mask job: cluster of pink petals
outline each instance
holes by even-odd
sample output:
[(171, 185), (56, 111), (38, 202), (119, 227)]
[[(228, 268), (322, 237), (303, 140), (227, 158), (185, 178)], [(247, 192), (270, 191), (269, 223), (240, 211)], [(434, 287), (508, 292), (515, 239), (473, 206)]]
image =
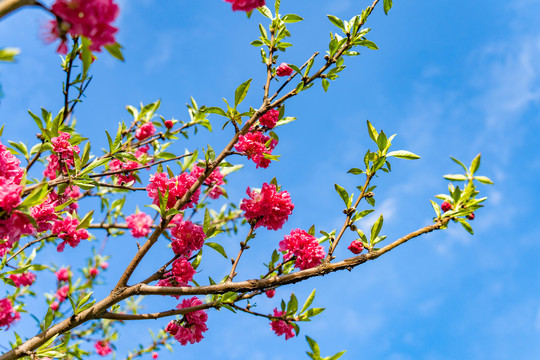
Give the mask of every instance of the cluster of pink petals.
[(155, 134), (156, 130), (156, 128), (155, 127), (151, 121), (149, 121), (138, 127), (135, 133), (135, 137), (140, 141), (146, 139)]
[(52, 222), (58, 218), (55, 212), (56, 201), (45, 200), (46, 201), (31, 208), (31, 215), (35, 220), (38, 227), (36, 232), (42, 232), (47, 231), (52, 229)]
[[(209, 191), (208, 196), (213, 199), (217, 199), (223, 194), (223, 190), (219, 186), (225, 184), (224, 180), (224, 176), (221, 172), (219, 166), (205, 179), (204, 184), (208, 185), (210, 190)], [(205, 169), (199, 166), (194, 166), (191, 173), (195, 178), (199, 178), (203, 174)]]
[(126, 219), (127, 226), (131, 229), (131, 233), (133, 237), (138, 238), (147, 236), (150, 232), (150, 229), (153, 223), (152, 217), (143, 212), (138, 212), (128, 216)]
[(17, 206), (21, 204), (21, 195), (23, 188), (21, 185), (15, 183), (10, 179), (0, 177), (0, 209), (1, 209), (9, 213), (13, 211)]
[[(115, 43), (115, 39), (114, 35), (119, 30), (110, 24), (116, 19), (119, 12), (118, 6), (111, 0), (56, 0), (50, 10), (57, 16), (62, 19), (61, 25), (55, 20), (51, 21), (51, 32), (54, 37), (65, 37), (65, 32), (69, 33), (73, 37), (82, 35), (91, 40), (90, 51), (101, 51), (102, 46), (110, 45)], [(57, 51), (61, 53), (67, 53), (67, 48), (64, 38)]]
[(453, 207), (451, 203), (450, 205), (450, 203), (446, 201), (441, 204), (441, 208), (443, 212), (446, 212), (452, 209)]
[(72, 248), (76, 247), (80, 242), (80, 240), (84, 240), (89, 238), (89, 234), (86, 229), (76, 229), (79, 224), (79, 220), (70, 216), (65, 217), (65, 218), (55, 221), (52, 228), (52, 233), (64, 241), (57, 246), (57, 251), (61, 253), (64, 249), (67, 242)]
[(19, 240), (22, 235), (28, 235), (34, 233), (35, 229), (32, 224), (28, 216), (18, 211), (14, 211), (8, 218), (4, 220), (0, 220), (0, 257), (9, 252), (14, 243)]
[[(293, 325), (285, 321), (281, 320), (273, 320), (270, 324), (273, 331), (279, 336), (285, 334), (285, 339), (287, 340), (295, 336), (294, 329)], [(274, 317), (281, 317), (287, 314), (283, 311), (279, 311), (276, 309), (278, 308), (274, 309)]]
[(56, 276), (58, 281), (60, 282), (64, 281), (68, 281), (70, 276), (69, 270), (66, 268), (62, 267), (57, 271), (55, 273)]
[(175, 278), (177, 282), (182, 283), (187, 283), (193, 279), (195, 272), (191, 264), (187, 259), (182, 257), (182, 258), (177, 259), (173, 262), (172, 269), (172, 274)]
[(101, 356), (105, 356), (112, 352), (112, 347), (111, 349), (109, 341), (106, 340), (96, 341), (95, 346), (96, 352)]
[(287, 253), (283, 256), (285, 261), (289, 260), (292, 256), (296, 256), (295, 266), (302, 270), (311, 268), (321, 264), (322, 260), (326, 255), (323, 247), (320, 245), (315, 237), (300, 229), (295, 229), (279, 243), (279, 250)]
[(20, 160), (13, 156), (9, 150), (0, 142), (0, 178), (11, 180), (14, 184), (20, 184), (24, 173), (24, 170), (20, 166)]
[(353, 240), (355, 241), (352, 241), (348, 248), (353, 254), (360, 254), (363, 250), (364, 249), (362, 241), (358, 240)]
[(197, 251), (201, 249), (204, 243), (205, 235), (203, 228), (189, 221), (179, 221), (174, 223), (174, 227), (171, 228), (172, 242), (171, 246), (175, 254), (189, 257), (192, 251)]
[[(167, 208), (172, 208), (178, 199), (182, 198), (195, 182), (198, 179), (189, 173), (183, 173), (176, 177), (169, 179), (166, 173), (157, 173), (150, 177), (150, 181), (146, 189), (149, 197), (153, 199), (153, 204), (160, 206), (159, 205), (159, 192), (163, 198), (168, 192)], [(181, 207), (182, 210), (193, 207), (199, 200), (200, 192), (200, 188), (198, 188), (186, 204)]]
[(266, 126), (267, 128), (271, 129), (275, 127), (279, 119), (279, 110), (275, 109), (270, 109), (259, 118), (259, 121), (262, 126)]
[(45, 176), (50, 179), (56, 179), (58, 172), (66, 174), (68, 169), (74, 166), (74, 152), (78, 154), (81, 152), (77, 145), (71, 145), (69, 141), (71, 137), (70, 133), (59, 132), (59, 136), (51, 138), (52, 149), (53, 153), (47, 159), (47, 166), (44, 172)]
[(137, 162), (133, 161), (122, 162), (122, 161), (118, 159), (113, 159), (109, 164), (109, 171), (119, 171), (121, 170), (126, 172), (115, 174), (119, 184), (125, 184), (133, 182), (137, 179), (136, 178), (133, 171), (129, 171), (141, 166)]
[[(60, 195), (54, 191), (51, 191), (48, 196), (48, 202), (55, 202), (55, 206), (61, 205), (67, 202), (72, 199), (77, 200), (81, 195), (79, 186), (74, 185), (70, 185), (64, 189), (64, 192)], [(71, 211), (76, 211), (78, 208), (78, 204), (75, 202), (67, 206), (66, 210), (67, 209)]]
[(14, 310), (11, 300), (6, 298), (0, 300), (0, 328), (5, 326), (7, 330), (11, 324), (20, 318), (20, 314)]
[[(169, 323), (166, 328), (165, 331), (173, 335), (175, 339), (181, 343), (181, 345), (186, 345), (188, 342), (192, 344), (200, 342), (204, 337), (202, 334), (208, 330), (206, 323), (208, 316), (204, 310), (197, 310), (185, 315), (181, 324), (174, 320)], [(181, 309), (202, 305), (202, 301), (195, 297), (190, 298), (192, 299), (185, 299), (176, 308)]]
[(70, 289), (69, 285), (64, 285), (57, 290), (55, 294), (56, 299), (60, 302), (62, 302), (67, 299), (67, 297), (70, 291)]
[(255, 163), (257, 168), (261, 167), (266, 169), (269, 165), (271, 161), (263, 156), (266, 154), (270, 155), (274, 149), (278, 142), (276, 139), (272, 139), (259, 131), (249, 132), (245, 135), (240, 135), (238, 142), (235, 146), (236, 150), (244, 154)]
[(276, 75), (281, 77), (285, 76), (289, 76), (292, 74), (293, 70), (288, 64), (283, 62), (276, 68)]
[(246, 192), (250, 199), (243, 199), (239, 208), (245, 212), (244, 216), (250, 224), (254, 224), (255, 229), (262, 226), (270, 230), (276, 230), (281, 229), (284, 223), (288, 220), (288, 216), (291, 215), (295, 205), (291, 201), (290, 194), (286, 191), (277, 191), (275, 184), (264, 183), (260, 192), (252, 190), (248, 187)]
[(32, 285), (36, 278), (35, 274), (34, 274), (30, 272), (26, 272), (28, 273), (16, 274), (12, 274), (8, 277), (15, 283), (15, 286), (19, 287), (24, 286), (28, 286)]
[(224, 0), (227, 2), (232, 3), (232, 10), (235, 11), (239, 10), (248, 12), (253, 10), (258, 7), (264, 6), (265, 4), (265, 0)]

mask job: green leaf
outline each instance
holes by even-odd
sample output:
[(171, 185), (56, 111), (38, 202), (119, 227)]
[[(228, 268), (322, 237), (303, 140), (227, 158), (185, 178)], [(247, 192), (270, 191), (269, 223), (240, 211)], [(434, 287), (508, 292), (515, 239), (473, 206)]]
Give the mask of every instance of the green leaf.
[(371, 123), (367, 119), (367, 123), (369, 135), (372, 140), (376, 143), (377, 143), (378, 133)]
[(403, 150), (396, 150), (398, 151), (393, 151), (388, 153), (386, 156), (390, 156), (402, 159), (413, 160), (420, 159), (420, 156), (417, 155), (411, 152)]
[(387, 16), (389, 11), (392, 8), (393, 4), (392, 0), (384, 0), (384, 11)]
[(228, 257), (224, 249), (220, 244), (211, 242), (205, 242), (204, 245), (208, 246), (216, 251), (223, 256), (223, 257), (228, 258)]
[(261, 14), (270, 19), (274, 19), (273, 18), (272, 14), (270, 10), (267, 6), (260, 6), (262, 7), (258, 7), (257, 9)]
[(327, 15), (328, 19), (336, 26), (338, 27), (345, 32), (346, 31), (345, 28), (343, 21), (337, 17), (332, 15)]
[(460, 222), (464, 229), (472, 235), (474, 234), (473, 230), (470, 224), (465, 220), (461, 218), (456, 219)]
[(480, 182), (480, 183), (493, 185), (493, 183), (490, 178), (489, 178), (485, 176), (475, 176), (474, 179)]
[(440, 218), (441, 216), (441, 210), (438, 204), (431, 200), (430, 201), (435, 212), (436, 212), (437, 218)]
[(316, 289), (313, 289), (313, 290), (308, 297), (305, 302), (302, 308), (299, 313), (300, 314), (307, 310), (314, 300), (316, 291)]
[(249, 79), (238, 87), (235, 92), (235, 108), (241, 103), (247, 94), (248, 91), (251, 83), (252, 79)]
[(369, 40), (358, 40), (354, 42), (354, 45), (357, 45), (364, 46), (372, 50), (377, 50), (379, 49), (375, 43)]
[(344, 188), (337, 184), (335, 184), (335, 188), (338, 193), (344, 202), (346, 206), (348, 206), (349, 200), (349, 196), (347, 192)]
[(83, 65), (83, 74), (87, 74), (89, 68), (93, 61), (93, 57), (92, 53), (89, 48), (91, 41), (87, 38), (83, 36), (81, 36), (82, 42), (81, 58)]
[(117, 43), (113, 43), (115, 44), (105, 46), (105, 48), (110, 55), (117, 59), (121, 61), (125, 61), (125, 59), (122, 53), (122, 50), (120, 49), (124, 48), (119, 44)]
[(449, 174), (442, 176), (446, 179), (452, 181), (463, 181), (467, 180), (467, 177), (465, 175), (459, 174)]
[(346, 354), (346, 350), (344, 350), (340, 352), (335, 354), (336, 355), (331, 356), (328, 360), (336, 360), (340, 358), (345, 352)]
[(320, 358), (320, 349), (316, 341), (311, 338), (308, 336), (306, 336), (306, 339), (309, 345), (312, 352), (315, 357), (312, 356), (312, 359)]
[(323, 88), (326, 93), (328, 89), (330, 84), (329, 85), (329, 81), (325, 78), (326, 79), (323, 79), (321, 83)]
[(469, 170), (470, 174), (474, 175), (478, 169), (480, 165), (481, 154), (478, 154), (473, 160), (472, 162)]
[(452, 157), (451, 158), (452, 160), (461, 166), (462, 166), (465, 172), (468, 172), (468, 170), (466, 166), (460, 161)]
[(20, 53), (20, 49), (16, 48), (3, 48), (1, 49), (0, 50), (0, 61), (9, 62), (14, 62), (15, 60), (15, 56), (19, 54)]
[(294, 293), (291, 293), (290, 299), (287, 305), (287, 309), (286, 313), (291, 315), (295, 314), (298, 308), (298, 301)]
[(94, 210), (92, 210), (84, 216), (84, 217), (80, 222), (76, 229), (87, 229), (90, 224), (92, 220), (92, 216), (94, 212)]
[(293, 14), (287, 14), (282, 17), (282, 20), (286, 23), (293, 23), (298, 22), (304, 20), (303, 18), (297, 15)]
[(371, 234), (370, 241), (372, 241), (376, 239), (382, 228), (383, 224), (383, 215), (381, 214), (380, 216), (374, 224), (371, 229)]

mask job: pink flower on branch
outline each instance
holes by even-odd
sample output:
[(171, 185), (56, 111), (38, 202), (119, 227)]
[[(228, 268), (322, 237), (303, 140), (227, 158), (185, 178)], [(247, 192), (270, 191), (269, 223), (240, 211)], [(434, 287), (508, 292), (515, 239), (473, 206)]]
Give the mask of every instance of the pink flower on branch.
[(28, 235), (34, 233), (35, 229), (32, 224), (28, 216), (18, 211), (14, 211), (8, 218), (4, 220), (0, 220), (0, 256), (2, 256), (9, 251), (15, 242), (19, 240), (22, 235)]
[(32, 285), (36, 278), (35, 274), (34, 274), (30, 272), (26, 272), (28, 273), (16, 274), (12, 274), (8, 277), (15, 283), (15, 286), (19, 287), (24, 286), (28, 286)]
[(135, 133), (135, 137), (140, 141), (141, 141), (155, 134), (156, 130), (152, 122), (150, 121), (145, 123), (138, 128), (137, 129)]
[(0, 177), (0, 210), (4, 210), (8, 213), (12, 212), (17, 206), (21, 204), (21, 195), (23, 188), (22, 186), (17, 184), (13, 183), (11, 179), (8, 179)]
[(64, 281), (68, 281), (70, 276), (69, 271), (68, 269), (63, 267), (64, 268), (60, 268), (55, 274), (59, 282)]
[(303, 230), (295, 229), (279, 243), (279, 250), (287, 253), (283, 256), (285, 261), (289, 260), (292, 256), (296, 256), (295, 266), (302, 270), (311, 268), (321, 264), (322, 261), (326, 254), (323, 247), (318, 242), (316, 238)]
[(57, 251), (61, 253), (64, 249), (67, 242), (72, 248), (76, 247), (80, 242), (80, 240), (84, 240), (89, 238), (89, 234), (86, 229), (76, 229), (79, 224), (79, 219), (68, 216), (60, 220), (55, 221), (52, 229), (52, 233), (64, 241), (57, 246)]
[(363, 250), (364, 249), (363, 244), (360, 240), (353, 240), (348, 248), (353, 254), (360, 254)]
[(61, 38), (62, 42), (57, 51), (61, 53), (67, 53), (67, 47), (65, 44), (65, 34), (68, 33), (73, 37), (82, 35), (86, 37), (91, 41), (90, 48), (91, 51), (102, 51), (100, 47), (115, 44), (115, 33), (119, 30), (110, 24), (116, 19), (119, 12), (119, 7), (111, 0), (56, 0), (50, 10), (62, 20), (59, 24), (56, 19), (50, 22), (51, 32), (51, 39), (57, 38)]
[(56, 291), (55, 296), (58, 301), (60, 303), (67, 299), (67, 297), (70, 291), (70, 289), (69, 285), (65, 285), (61, 287)]
[(279, 110), (275, 109), (270, 109), (264, 114), (259, 118), (259, 121), (262, 126), (266, 126), (267, 128), (271, 129), (275, 127), (279, 119)]
[(241, 135), (238, 142), (235, 146), (236, 150), (244, 154), (255, 163), (257, 168), (261, 167), (263, 168), (267, 168), (272, 160), (265, 158), (264, 154), (271, 155), (278, 142), (276, 139), (273, 139), (259, 131), (249, 132), (245, 135)]
[(235, 11), (239, 10), (247, 12), (251, 11), (257, 8), (265, 5), (265, 0), (224, 0), (227, 2), (232, 3), (232, 10)]
[[(223, 190), (218, 186), (225, 184), (224, 179), (223, 181), (224, 176), (221, 172), (219, 166), (205, 179), (204, 184), (208, 185), (210, 189), (208, 196), (213, 199), (217, 199), (223, 194)], [(203, 174), (205, 169), (197, 165), (191, 170), (191, 174), (196, 178), (198, 178)]]
[(109, 341), (105, 340), (100, 340), (102, 341), (97, 341), (95, 344), (96, 352), (101, 356), (105, 356), (111, 353), (112, 351), (112, 347), (111, 349)]
[[(285, 339), (287, 340), (295, 336), (294, 329), (293, 325), (283, 320), (273, 320), (270, 324), (272, 329), (278, 336), (285, 335)], [(274, 317), (281, 317), (287, 314), (283, 311), (278, 311), (276, 307), (274, 310)]]
[(10, 325), (14, 322), (20, 318), (20, 314), (13, 309), (13, 305), (10, 299), (6, 298), (0, 300), (0, 328), (5, 326), (8, 330)]
[(270, 230), (276, 230), (281, 229), (284, 223), (288, 220), (288, 216), (291, 215), (295, 205), (291, 202), (290, 195), (287, 191), (277, 191), (275, 184), (264, 183), (260, 192), (255, 190), (251, 191), (248, 187), (246, 192), (250, 199), (243, 199), (239, 208), (245, 212), (244, 215), (248, 222), (253, 225), (255, 229), (262, 226)]
[(24, 171), (20, 166), (20, 160), (18, 159), (0, 142), (0, 177), (8, 180), (15, 184), (19, 185), (23, 177)]
[(188, 256), (193, 251), (197, 251), (201, 249), (204, 243), (205, 235), (203, 228), (189, 221), (182, 221), (175, 223), (175, 226), (171, 229), (172, 241), (172, 248), (175, 254), (184, 255)]
[[(168, 193), (167, 204), (167, 209), (171, 208), (175, 205), (177, 200), (183, 197), (190, 188), (196, 182), (197, 178), (188, 173), (183, 173), (176, 177), (169, 179), (166, 173), (157, 173), (150, 177), (150, 182), (147, 187), (147, 192), (150, 198), (152, 198), (154, 204), (159, 206), (159, 193), (164, 198)], [(182, 210), (193, 207), (199, 201), (200, 191), (199, 187), (184, 206), (181, 207)]]
[[(192, 344), (200, 342), (204, 337), (202, 334), (208, 330), (206, 323), (208, 316), (204, 310), (197, 310), (184, 315), (183, 322), (177, 327), (168, 325), (167, 328), (173, 331), (177, 330), (173, 337), (183, 345), (186, 345), (188, 342)], [(197, 297), (193, 297), (190, 299), (185, 299), (176, 307), (180, 309), (188, 308), (204, 304)]]
[(282, 62), (276, 69), (276, 75), (282, 77), (286, 76), (290, 76), (292, 74), (293, 70), (292, 68), (287, 65), (289, 64)]
[(150, 232), (150, 229), (153, 223), (152, 217), (143, 212), (138, 212), (128, 216), (126, 219), (127, 226), (131, 229), (131, 233), (133, 237), (138, 238), (147, 236)]

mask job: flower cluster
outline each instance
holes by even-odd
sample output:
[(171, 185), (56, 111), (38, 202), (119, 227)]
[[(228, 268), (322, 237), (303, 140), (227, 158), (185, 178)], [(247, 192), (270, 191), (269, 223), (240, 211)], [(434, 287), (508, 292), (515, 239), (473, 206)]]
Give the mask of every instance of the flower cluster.
[(15, 283), (15, 287), (28, 286), (32, 285), (36, 278), (35, 274), (34, 274), (30, 272), (26, 272), (28, 273), (16, 274), (12, 274), (8, 277)]
[(246, 192), (250, 199), (243, 199), (239, 208), (245, 212), (244, 215), (248, 222), (253, 225), (255, 229), (262, 226), (270, 230), (276, 230), (281, 229), (284, 223), (288, 220), (288, 216), (291, 215), (295, 205), (291, 202), (290, 195), (287, 191), (277, 191), (275, 184), (264, 183), (260, 192), (255, 190), (251, 191), (248, 187)]
[(109, 341), (106, 340), (96, 341), (95, 346), (96, 352), (101, 356), (105, 356), (112, 352), (112, 347), (111, 349)]
[[(285, 339), (287, 340), (295, 336), (294, 329), (293, 325), (283, 320), (273, 320), (270, 324), (272, 329), (278, 336), (285, 335)], [(285, 315), (285, 311), (278, 311), (276, 307), (274, 310), (274, 317), (281, 317)]]
[(143, 237), (147, 236), (153, 223), (152, 217), (143, 212), (137, 212), (137, 213), (130, 215), (126, 217), (126, 222), (129, 229), (130, 227), (132, 236), (136, 238)]
[(18, 211), (14, 211), (8, 218), (4, 220), (0, 220), (0, 256), (4, 256), (8, 252), (9, 252), (14, 243), (19, 240), (22, 235), (28, 235), (34, 233), (35, 229), (32, 224), (28, 216)]
[(51, 138), (52, 149), (53, 153), (47, 159), (47, 166), (44, 172), (44, 175), (51, 180), (56, 178), (59, 172), (66, 174), (68, 169), (74, 166), (74, 151), (78, 154), (81, 152), (77, 145), (71, 145), (69, 141), (71, 137), (70, 133), (59, 132), (59, 136)]
[(119, 184), (125, 184), (130, 183), (136, 181), (136, 178), (133, 171), (129, 171), (139, 167), (140, 166), (138, 162), (132, 161), (123, 162), (118, 159), (113, 159), (109, 164), (109, 170), (114, 172), (119, 171), (125, 171), (122, 173), (115, 174)]
[(79, 224), (79, 220), (70, 216), (66, 216), (66, 217), (60, 220), (55, 221), (52, 228), (52, 233), (59, 237), (59, 238), (63, 240), (57, 247), (57, 251), (61, 253), (64, 249), (67, 242), (71, 247), (76, 247), (80, 242), (80, 240), (84, 240), (89, 238), (89, 234), (86, 229), (76, 229)]
[(283, 62), (276, 68), (276, 75), (281, 77), (285, 76), (289, 76), (292, 74), (293, 70), (288, 64)]
[[(208, 196), (213, 199), (218, 199), (224, 193), (222, 188), (220, 186), (226, 183), (223, 181), (224, 176), (221, 172), (219, 166), (205, 179), (204, 184), (209, 185), (209, 191)], [(191, 173), (195, 178), (199, 178), (203, 174), (205, 169), (199, 166), (194, 166)]]
[(175, 226), (171, 229), (172, 241), (172, 248), (175, 254), (189, 257), (192, 251), (197, 251), (201, 249), (204, 243), (205, 235), (203, 228), (189, 221), (184, 221), (178, 220), (170, 223)]
[(450, 202), (445, 201), (441, 204), (441, 208), (443, 212), (446, 212), (452, 209), (453, 207), (454, 206), (449, 203)]
[(258, 7), (264, 6), (265, 4), (265, 0), (224, 0), (227, 2), (232, 3), (232, 7), (233, 11), (235, 11), (239, 10), (248, 12), (253, 10)]
[(135, 137), (140, 141), (146, 139), (155, 134), (156, 130), (152, 122), (150, 120), (139, 127), (138, 127), (135, 133)]
[(6, 329), (15, 321), (20, 318), (20, 314), (14, 310), (11, 300), (6, 298), (0, 300), (0, 328), (6, 326)]
[[(153, 199), (153, 204), (160, 206), (159, 205), (159, 193), (164, 198), (168, 193), (167, 204), (167, 208), (172, 208), (178, 199), (182, 198), (195, 182), (198, 179), (189, 173), (183, 173), (176, 177), (169, 179), (166, 173), (157, 173), (150, 177), (150, 181), (146, 188), (149, 197)], [(197, 189), (186, 204), (181, 207), (181, 210), (192, 207), (199, 201), (200, 189)]]
[(111, 0), (56, 0), (50, 9), (54, 14), (62, 20), (59, 24), (57, 20), (50, 21), (52, 40), (61, 37), (62, 41), (57, 51), (64, 54), (68, 53), (65, 41), (65, 36), (68, 32), (73, 38), (82, 35), (91, 40), (90, 51), (101, 51), (101, 47), (114, 44), (115, 40), (114, 34), (119, 30), (110, 24), (116, 19), (119, 12), (119, 7)]
[(60, 282), (69, 280), (70, 274), (69, 270), (66, 268), (62, 267), (57, 271), (55, 273), (56, 276), (58, 281)]
[(255, 163), (257, 168), (261, 167), (263, 168), (267, 168), (271, 162), (270, 159), (265, 158), (265, 154), (270, 156), (278, 142), (276, 139), (272, 139), (259, 131), (249, 132), (245, 135), (240, 135), (238, 142), (235, 146), (236, 150), (244, 154)]
[(267, 128), (271, 129), (275, 127), (279, 119), (279, 110), (275, 109), (270, 109), (259, 118), (259, 121), (262, 126), (266, 126)]
[[(174, 320), (169, 323), (166, 328), (165, 331), (172, 335), (178, 341), (185, 346), (188, 342), (192, 344), (200, 342), (204, 337), (202, 334), (208, 330), (206, 323), (208, 316), (204, 310), (198, 310), (185, 314), (181, 322)], [(179, 309), (184, 309), (204, 304), (197, 297), (193, 297), (190, 299), (185, 299), (176, 307)]]
[(287, 253), (283, 256), (285, 261), (289, 260), (292, 256), (296, 256), (295, 266), (302, 270), (311, 268), (321, 264), (322, 260), (326, 255), (323, 247), (320, 245), (315, 237), (300, 229), (295, 229), (279, 243), (279, 250)]

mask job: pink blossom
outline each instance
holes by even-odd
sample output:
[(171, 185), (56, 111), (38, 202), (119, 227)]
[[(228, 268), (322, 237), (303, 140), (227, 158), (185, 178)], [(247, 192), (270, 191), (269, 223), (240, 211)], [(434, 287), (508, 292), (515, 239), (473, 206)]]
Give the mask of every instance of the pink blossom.
[(23, 177), (24, 171), (20, 166), (20, 160), (18, 159), (0, 142), (0, 178), (8, 179), (13, 183), (19, 185)]
[(296, 256), (295, 266), (302, 270), (311, 268), (321, 264), (322, 260), (326, 254), (323, 247), (318, 242), (316, 238), (303, 230), (295, 229), (279, 243), (279, 250), (287, 253), (283, 256), (285, 261), (289, 260), (292, 256)]
[(150, 121), (145, 123), (138, 128), (137, 129), (135, 133), (135, 137), (140, 141), (141, 141), (155, 134), (156, 130), (152, 122)]
[(189, 221), (182, 221), (177, 223), (171, 230), (172, 240), (172, 248), (175, 254), (187, 255), (189, 253), (193, 251), (197, 251), (201, 249), (204, 243), (205, 235), (203, 228)]
[(47, 231), (52, 229), (52, 222), (58, 219), (58, 217), (55, 213), (55, 207), (57, 203), (56, 201), (51, 201), (48, 197), (46, 201), (31, 208), (31, 216), (35, 219), (38, 226), (37, 232), (42, 232)]
[(89, 269), (89, 276), (93, 278), (97, 276), (99, 274), (99, 270), (97, 268), (93, 267)]
[(105, 356), (112, 352), (112, 349), (108, 340), (100, 340), (102, 341), (97, 341), (95, 344), (96, 352), (101, 356)]
[(293, 70), (288, 64), (283, 62), (276, 68), (276, 75), (281, 77), (285, 76), (289, 76), (292, 74)]
[(59, 305), (60, 305), (58, 301), (55, 301), (50, 304), (50, 308), (54, 311), (57, 311), (59, 307)]
[(126, 219), (127, 226), (131, 229), (131, 234), (136, 238), (144, 237), (148, 235), (151, 227), (153, 223), (152, 217), (143, 212), (138, 212), (128, 216)]
[(268, 298), (273, 298), (275, 295), (275, 291), (276, 293), (275, 289), (269, 289), (271, 290), (267, 290), (265, 293)]
[(264, 6), (265, 4), (265, 0), (224, 0), (227, 2), (232, 3), (232, 10), (235, 11), (239, 10), (247, 12), (251, 11), (258, 7)]
[[(294, 329), (293, 325), (283, 320), (273, 320), (270, 324), (273, 331), (279, 336), (285, 334), (285, 339), (287, 340), (295, 336)], [(276, 307), (274, 310), (274, 317), (281, 317), (286, 315), (286, 312), (282, 311), (278, 311)]]
[(111, 0), (56, 0), (50, 9), (53, 13), (63, 20), (60, 24), (54, 19), (50, 24), (52, 37), (58, 37), (62, 38), (62, 42), (57, 52), (64, 53), (68, 52), (65, 43), (65, 34), (68, 33), (73, 37), (83, 35), (91, 40), (90, 51), (101, 51), (101, 47), (113, 44), (115, 43), (115, 33), (119, 30), (111, 25), (119, 13), (119, 7)]
[(2, 256), (9, 251), (15, 242), (19, 240), (22, 235), (28, 235), (34, 233), (35, 229), (32, 224), (28, 216), (18, 211), (14, 211), (8, 218), (4, 220), (0, 220), (0, 256)]
[(174, 336), (175, 335), (176, 335), (179, 329), (179, 326), (175, 320), (169, 322), (165, 329), (166, 332)]
[(137, 148), (134, 155), (137, 159), (141, 159), (141, 157), (146, 156), (144, 155), (148, 156), (149, 147), (150, 146), (147, 145)]
[(66, 299), (70, 291), (70, 289), (69, 285), (64, 285), (57, 290), (55, 294), (56, 299), (61, 303), (62, 302)]
[(290, 194), (286, 191), (279, 192), (274, 184), (270, 184), (264, 183), (260, 192), (256, 191), (251, 191), (248, 187), (246, 192), (250, 199), (243, 199), (239, 208), (245, 212), (244, 215), (248, 222), (254, 225), (255, 229), (262, 226), (270, 230), (276, 230), (281, 229), (283, 225), (287, 220), (289, 215), (291, 215), (294, 208), (290, 198)]
[(275, 127), (279, 119), (279, 110), (275, 109), (270, 109), (259, 118), (259, 121), (262, 126), (265, 126), (271, 129)]
[(152, 355), (152, 359), (157, 359), (159, 356), (157, 352), (152, 352), (151, 357)]
[(175, 280), (179, 283), (187, 283), (192, 280), (195, 273), (195, 271), (192, 266), (190, 262), (185, 258), (182, 257), (177, 259), (173, 262), (172, 269), (172, 273), (175, 277)]
[(19, 287), (24, 286), (28, 286), (32, 285), (36, 278), (35, 274), (34, 274), (30, 272), (26, 272), (28, 273), (16, 274), (12, 274), (8, 277), (15, 282), (15, 286)]
[(69, 270), (67, 268), (61, 267), (55, 274), (59, 282), (64, 281), (68, 281), (70, 276)]
[(52, 234), (57, 236), (64, 241), (57, 246), (57, 251), (61, 253), (64, 249), (67, 242), (72, 248), (76, 247), (80, 242), (80, 240), (84, 240), (89, 238), (89, 234), (86, 229), (76, 229), (79, 224), (79, 220), (68, 216), (60, 220), (56, 220), (53, 225)]
[(173, 121), (171, 120), (166, 120), (164, 123), (164, 124), (167, 129), (171, 129), (174, 125)]
[[(200, 341), (205, 337), (201, 334), (208, 330), (206, 323), (208, 316), (204, 310), (197, 310), (184, 315), (184, 321), (178, 328), (174, 338), (179, 341), (182, 345), (186, 345), (188, 342), (192, 344)], [(185, 299), (176, 307), (179, 309), (184, 309), (204, 304), (197, 297), (193, 297), (190, 299)]]
[(20, 318), (20, 314), (13, 309), (12, 301), (8, 298), (0, 299), (0, 328), (6, 326), (6, 329), (9, 329), (10, 325), (14, 322)]
[(353, 241), (352, 241), (348, 248), (353, 254), (360, 254), (363, 250), (364, 249), (363, 244), (360, 240), (355, 240)]
[(108, 267), (110, 265), (106, 262), (102, 262), (100, 265), (100, 267), (104, 270), (106, 270)]
[[(48, 196), (47, 201), (51, 203), (55, 202), (54, 203), (54, 207), (55, 206), (61, 205), (71, 200), (75, 200), (75, 201), (79, 198), (80, 194), (80, 188), (74, 185), (70, 185), (64, 189), (63, 193), (59, 195), (59, 194), (54, 191), (51, 191)], [(67, 206), (67, 210), (76, 211), (78, 208), (78, 203), (74, 202)]]
[(68, 169), (74, 166), (74, 152), (78, 154), (81, 152), (77, 145), (71, 145), (69, 141), (71, 137), (70, 133), (59, 132), (59, 136), (51, 138), (52, 149), (53, 153), (47, 159), (48, 164), (44, 172), (45, 176), (51, 179), (55, 179), (57, 176), (57, 171), (66, 174)]
[(0, 209), (5, 211), (9, 213), (15, 208), (22, 202), (21, 195), (23, 187), (17, 184), (13, 183), (11, 179), (0, 177)]
[(272, 139), (259, 131), (249, 132), (245, 135), (240, 135), (238, 142), (235, 146), (236, 150), (244, 154), (255, 163), (257, 168), (261, 167), (266, 168), (270, 165), (271, 160), (265, 158), (264, 154), (270, 155), (278, 142), (276, 139)]
[[(176, 177), (171, 179), (168, 178), (167, 174), (163, 173), (157, 173), (150, 177), (150, 182), (146, 188), (149, 197), (153, 199), (153, 204), (160, 206), (159, 205), (159, 192), (163, 198), (168, 192), (167, 208), (171, 208), (175, 205), (177, 200), (183, 197), (195, 182), (197, 179), (189, 173), (183, 173)], [(199, 200), (200, 192), (200, 188), (198, 188), (186, 204), (181, 207), (181, 210), (193, 207)]]
[(133, 171), (129, 171), (137, 168), (141, 165), (134, 161), (123, 162), (117, 159), (113, 159), (109, 164), (109, 170), (114, 172), (119, 171), (123, 171), (125, 172), (114, 174), (117, 179), (119, 184), (125, 184), (130, 183), (136, 181), (136, 178)]
[(51, 155), (47, 157), (47, 164), (46, 168), (43, 173), (44, 176), (52, 180), (57, 178), (57, 172), (60, 171), (60, 166), (58, 156), (55, 154), (51, 154)]
[[(209, 197), (213, 199), (217, 199), (223, 194), (223, 190), (218, 186), (225, 184), (224, 179), (223, 181), (224, 176), (221, 172), (219, 166), (205, 179), (204, 184), (208, 185), (210, 189), (209, 193)], [(205, 169), (197, 165), (193, 167), (191, 173), (195, 178), (199, 178), (203, 174)]]

